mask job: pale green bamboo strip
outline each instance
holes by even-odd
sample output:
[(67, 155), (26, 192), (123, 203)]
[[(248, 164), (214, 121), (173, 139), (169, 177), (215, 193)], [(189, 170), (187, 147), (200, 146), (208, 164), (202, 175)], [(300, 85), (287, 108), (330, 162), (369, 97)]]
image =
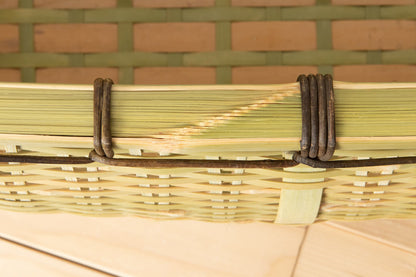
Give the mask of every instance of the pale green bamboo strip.
[[(200, 169), (183, 170), (169, 169), (172, 178), (168, 179), (137, 177), (137, 173), (152, 174), (167, 174), (163, 169), (144, 169), (112, 167), (94, 172), (79, 169), (72, 171), (63, 171), (55, 166), (39, 165), (24, 168), (22, 164), (18, 169), (6, 164), (1, 170), (25, 170), (26, 175), (13, 175), (15, 181), (28, 179), (31, 185), (19, 186), (6, 186), (1, 188), (11, 192), (30, 190), (31, 194), (2, 194), (8, 201), (0, 200), (2, 208), (27, 211), (55, 210), (93, 215), (119, 215), (124, 213), (157, 218), (191, 218), (210, 221), (262, 220), (271, 221), (275, 218), (279, 201), (279, 187), (295, 189), (321, 187), (326, 186), (324, 207), (320, 213), (320, 219), (332, 219), (337, 218), (346, 220), (367, 219), (378, 217), (414, 217), (411, 211), (414, 205), (410, 205), (414, 183), (415, 165), (394, 166), (394, 174), (388, 175), (372, 174), (368, 176), (357, 176), (350, 178), (355, 173), (353, 169), (337, 169), (326, 172), (307, 173), (304, 178), (326, 177), (332, 181), (314, 184), (291, 184), (280, 182), (278, 178), (294, 178), (294, 172), (284, 172), (280, 169), (274, 170), (255, 169), (247, 170), (246, 174), (237, 174), (233, 176), (225, 174), (210, 174)], [(370, 200), (354, 201), (348, 199), (355, 197), (353, 190), (359, 190), (367, 194), (372, 192), (374, 196), (383, 200), (371, 203)], [(391, 179), (391, 185), (382, 187), (369, 186), (365, 188), (353, 186), (352, 180), (371, 183)], [(211, 184), (207, 181), (219, 178), (224, 182), (231, 182), (234, 178), (242, 181), (242, 185)], [(141, 182), (159, 185), (166, 185), (171, 183), (174, 187), (138, 187)], [(173, 193), (169, 197), (137, 195), (141, 192), (146, 193)], [(76, 182), (56, 181), (65, 176), (78, 177), (82, 181)], [(210, 191), (241, 191), (243, 195), (215, 194)], [(384, 167), (376, 168), (360, 168), (360, 170), (369, 170), (379, 173)], [(148, 204), (158, 201), (173, 201), (168, 205)], [(87, 178), (100, 176), (100, 182), (88, 182)], [(72, 190), (67, 186), (85, 188), (80, 191)], [(387, 190), (383, 195), (376, 195), (374, 191)], [(372, 203), (374, 207), (352, 206), (348, 205), (367, 205)], [(90, 188), (101, 188), (101, 191), (87, 190)], [(41, 174), (39, 178), (31, 178), (35, 174)], [(24, 201), (36, 200), (30, 204)], [(380, 138), (372, 138), (376, 143)], [(37, 191), (35, 183), (40, 183)], [(103, 198), (91, 198), (91, 196), (98, 196)], [(229, 202), (211, 202), (214, 200)], [(46, 207), (37, 207), (42, 204)]]
[[(115, 85), (112, 104), (113, 134), (117, 137), (168, 137), (173, 135), (174, 139), (185, 139), (188, 143), (193, 140), (220, 139), (228, 138), (237, 140), (263, 138), (294, 138), (292, 145), (297, 145), (296, 141), (300, 134), (301, 119), (300, 114), (300, 99), (297, 83), (281, 85), (256, 85), (242, 86), (238, 85), (218, 86), (131, 86)], [(33, 134), (77, 136), (92, 136), (92, 97), (91, 86), (79, 85), (54, 85), (5, 83), (0, 85), (0, 133)], [(336, 96), (337, 135), (341, 137), (408, 136), (416, 136), (416, 120), (413, 108), (416, 97), (416, 83), (356, 84), (335, 82)], [(225, 120), (224, 114), (234, 113)], [(353, 147), (361, 147), (359, 143)], [(246, 149), (256, 149), (251, 146)], [(215, 145), (215, 149), (222, 148)]]
[[(53, 118), (56, 120), (46, 125), (53, 126), (57, 126), (62, 125), (65, 121), (77, 128), (77, 122), (82, 122), (89, 117), (91, 119), (91, 107), (88, 112), (88, 107), (91, 103), (86, 103), (82, 109), (77, 110), (76, 102), (72, 103), (73, 107), (72, 109), (70, 103), (65, 103), (65, 113), (61, 114), (62, 111), (57, 111), (61, 105), (60, 103), (54, 103), (54, 110), (45, 105), (45, 101), (31, 101), (18, 107), (8, 108), (17, 101), (3, 101), (1, 106), (2, 110), (2, 114), (9, 115), (14, 112), (19, 114), (11, 118), (10, 124), (16, 124), (12, 121), (20, 117), (24, 119), (28, 118), (28, 120), (36, 118), (33, 122), (45, 122), (50, 119), (51, 115), (46, 112), (50, 111), (54, 111)], [(170, 113), (165, 111), (163, 106), (158, 106), (156, 101), (155, 106), (161, 109), (160, 111), (154, 110), (134, 110), (134, 106), (126, 109), (123, 107), (114, 107), (113, 117), (116, 123), (120, 118), (120, 127), (129, 122), (136, 123), (142, 122), (147, 125), (152, 122), (152, 129), (168, 128), (170, 124), (175, 123), (180, 124), (187, 120), (191, 121), (200, 119), (206, 116), (215, 114), (215, 110), (207, 114), (196, 112), (200, 110), (197, 105), (194, 111), (184, 100), (184, 103), (178, 103), (180, 106), (170, 106), (170, 109), (179, 108), (179, 111)], [(297, 107), (285, 107), (283, 103), (282, 105), (265, 108), (270, 112), (264, 116), (264, 111), (260, 110), (252, 112), (248, 116), (244, 116), (231, 120), (227, 128), (231, 125), (236, 124), (239, 130), (245, 125), (239, 121), (247, 119), (249, 124), (258, 124), (255, 119), (260, 118), (262, 123), (269, 129), (268, 125), (274, 123), (272, 118), (280, 115), (285, 119), (293, 117), (299, 120), (299, 111), (300, 105)], [(385, 126), (390, 122), (396, 124), (395, 120), (399, 118), (403, 118), (411, 123), (414, 116), (410, 106), (409, 108), (400, 107), (401, 114), (397, 115), (397, 110), (393, 107), (384, 108), (381, 104), (376, 106), (370, 106), (361, 114), (372, 115), (373, 119), (370, 118), (363, 122), (375, 123), (379, 122)], [(349, 122), (348, 113), (348, 109), (346, 106), (343, 113), (337, 113), (338, 122), (343, 122), (345, 113), (346, 122)], [(27, 113), (26, 118), (22, 111), (27, 112), (28, 105), (34, 113)], [(233, 104), (221, 107), (226, 113), (226, 110), (232, 108)], [(208, 105), (213, 103), (200, 101), (206, 110)], [(367, 101), (371, 102), (371, 99), (359, 99), (362, 103)], [(284, 121), (282, 124), (290, 127), (289, 121)], [(355, 106), (353, 113), (357, 113), (360, 108)], [(180, 110), (182, 105), (186, 106), (187, 110)], [(72, 120), (76, 116), (81, 120), (75, 121)], [(128, 133), (124, 135), (130, 136), (135, 135), (134, 133)], [(144, 126), (140, 126), (142, 130), (149, 128)], [(84, 134), (74, 133), (74, 135), (90, 135)], [(411, 98), (402, 100), (410, 102)], [(162, 125), (153, 126), (157, 122)], [(289, 132), (293, 135), (295, 134), (288, 128)], [(231, 129), (227, 129), (226, 132), (234, 131)], [(390, 101), (387, 96), (384, 101)], [(381, 92), (377, 97), (382, 97)], [(36, 114), (36, 111), (41, 112), (41, 114)], [(402, 126), (405, 121), (400, 122)], [(236, 106), (242, 104), (238, 102)], [(189, 126), (193, 123), (189, 121)], [(338, 95), (342, 94), (338, 91)], [(276, 109), (269, 110), (274, 107)], [(5, 118), (3, 115), (3, 123)], [(71, 117), (71, 110), (73, 113)], [(212, 131), (219, 131), (214, 129)]]

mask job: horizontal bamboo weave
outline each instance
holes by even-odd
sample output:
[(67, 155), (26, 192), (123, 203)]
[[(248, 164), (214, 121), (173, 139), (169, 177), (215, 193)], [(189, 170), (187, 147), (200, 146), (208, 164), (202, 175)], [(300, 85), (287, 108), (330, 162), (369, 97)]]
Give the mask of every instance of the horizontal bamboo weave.
[[(226, 169), (182, 168), (160, 169), (113, 167), (95, 163), (77, 166), (1, 163), (0, 168), (0, 208), (26, 212), (67, 212), (98, 216), (133, 215), (163, 219), (192, 219), (223, 222), (230, 221), (256, 221), (275, 222), (279, 207), (281, 189), (304, 189), (323, 188), (323, 196), (317, 220), (356, 220), (391, 217), (396, 218), (416, 218), (416, 165), (388, 166), (363, 168), (314, 170), (302, 165), (285, 169)], [(279, 158), (299, 149), (300, 131), (300, 106), (299, 89), (297, 84), (271, 86), (227, 86), (163, 87), (115, 86), (114, 116), (128, 117), (133, 125), (116, 126), (124, 121), (114, 120), (116, 157), (154, 158), (249, 159)], [(0, 84), (2, 112), (0, 143), (5, 152), (18, 155), (87, 156), (92, 147), (91, 128), (92, 86), (73, 86), (21, 84)], [(363, 159), (367, 158), (416, 155), (416, 135), (414, 113), (414, 105), (416, 98), (416, 84), (351, 84), (335, 82), (338, 142), (335, 159)], [(148, 119), (145, 108), (127, 116), (129, 109), (122, 105), (145, 97), (147, 93), (155, 98), (165, 95), (167, 99), (149, 105), (160, 112), (181, 97), (181, 92), (188, 101), (176, 109), (178, 122), (172, 112), (169, 117), (160, 116), (158, 129), (142, 129)], [(58, 109), (49, 110), (55, 102), (53, 90), (61, 95), (59, 104), (72, 120), (48, 125), (58, 119), (52, 116)], [(182, 116), (201, 100), (206, 106), (207, 112), (191, 114), (190, 119)], [(85, 107), (82, 99), (69, 101), (78, 90), (85, 96)], [(222, 95), (220, 104), (210, 106), (208, 102)], [(361, 100), (348, 104), (348, 93)], [(278, 113), (282, 108), (283, 114), (261, 116), (261, 112)], [(44, 105), (46, 116), (34, 112)], [(234, 91), (236, 98), (227, 102), (226, 98), (231, 96)], [(85, 118), (81, 120), (76, 116), (85, 111)], [(33, 96), (23, 102), (25, 92)], [(32, 110), (23, 103), (34, 105)], [(237, 92), (244, 92), (240, 100)], [(191, 92), (195, 98), (187, 98)], [(70, 135), (71, 123), (74, 135)], [(288, 115), (294, 118), (284, 120)], [(84, 129), (78, 124), (86, 124)], [(348, 110), (354, 106), (356, 110)]]

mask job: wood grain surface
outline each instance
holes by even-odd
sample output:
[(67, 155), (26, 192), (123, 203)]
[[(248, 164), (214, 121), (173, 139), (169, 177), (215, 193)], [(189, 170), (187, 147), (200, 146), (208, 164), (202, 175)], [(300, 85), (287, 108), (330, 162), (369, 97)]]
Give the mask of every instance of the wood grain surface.
[(93, 277), (108, 276), (108, 275), (92, 269), (72, 263), (20, 245), (1, 239), (0, 242), (0, 272), (1, 276), (60, 276), (64, 277), (77, 276)]
[[(309, 227), (308, 233), (300, 255), (294, 276), (369, 276), (375, 276), (379, 277), (384, 276), (415, 276), (416, 272), (416, 256), (415, 254), (393, 246), (388, 243), (384, 243), (351, 233), (346, 231), (342, 231), (327, 224), (317, 224)], [(374, 223), (373, 228), (383, 228)], [(402, 232), (398, 231), (395, 236), (400, 236)], [(415, 230), (409, 230), (414, 236)]]
[(211, 223), (186, 220), (172, 221), (160, 221), (130, 217), (89, 217), (67, 214), (35, 214), (0, 211), (2, 222), (0, 226), (0, 264), (1, 276), (24, 276), (27, 271), (32, 276), (144, 276), (322, 276), (416, 276), (416, 244), (414, 238), (416, 234), (416, 220), (378, 220), (354, 222), (327, 222), (314, 224), (307, 227), (260, 223)]
[(406, 251), (416, 254), (416, 241), (415, 237), (416, 231), (416, 220), (400, 220), (385, 219), (381, 220), (375, 220), (351, 222), (331, 222), (326, 223), (336, 228), (342, 229), (347, 232), (350, 232), (368, 239), (377, 241), (381, 243), (390, 245), (390, 246), (399, 248)]
[(190, 221), (158, 221), (129, 217), (99, 218), (87, 217), (65, 214), (27, 214), (1, 211), (0, 215), (4, 223), (0, 227), (0, 236), (9, 237), (53, 254), (59, 257), (63, 257), (118, 276), (262, 276), (290, 276), (293, 269), (304, 232), (304, 227), (282, 226), (263, 223), (234, 223), (220, 224)]

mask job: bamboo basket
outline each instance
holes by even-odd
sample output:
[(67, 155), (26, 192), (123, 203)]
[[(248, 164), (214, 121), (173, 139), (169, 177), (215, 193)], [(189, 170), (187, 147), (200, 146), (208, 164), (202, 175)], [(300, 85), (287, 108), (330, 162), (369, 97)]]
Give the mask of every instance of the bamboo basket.
[[(304, 165), (288, 168), (264, 169), (178, 168), (143, 168), (112, 166), (96, 163), (84, 165), (58, 165), (14, 163), (0, 163), (0, 208), (14, 211), (39, 213), (66, 212), (95, 216), (111, 216), (130, 215), (160, 219), (189, 219), (220, 222), (239, 221), (260, 221), (285, 224), (307, 224), (322, 220), (362, 220), (380, 218), (416, 218), (416, 164), (337, 169), (316, 169)], [(289, 158), (294, 151), (298, 151), (301, 134), (301, 102), (298, 83), (277, 85), (150, 86), (114, 85), (112, 97), (112, 123), (115, 157), (122, 158), (206, 159), (255, 160), (269, 158)], [(87, 156), (93, 147), (93, 87), (89, 85), (67, 85), (8, 83), (0, 83), (0, 143), (3, 154), (51, 156)], [(334, 159), (365, 159), (416, 155), (416, 83), (354, 83), (334, 82), (336, 119), (337, 143)]]

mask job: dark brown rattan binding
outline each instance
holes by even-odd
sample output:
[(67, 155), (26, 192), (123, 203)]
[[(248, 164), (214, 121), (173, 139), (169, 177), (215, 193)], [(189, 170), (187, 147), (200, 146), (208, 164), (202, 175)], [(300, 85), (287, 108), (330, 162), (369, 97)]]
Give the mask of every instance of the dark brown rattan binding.
[(300, 85), (302, 104), (302, 126), (301, 151), (294, 153), (292, 160), (278, 160), (274, 159), (245, 161), (239, 160), (208, 160), (186, 159), (113, 159), (114, 153), (112, 147), (111, 124), (111, 90), (113, 82), (111, 79), (103, 79), (99, 78), (94, 81), (94, 149), (90, 153), (89, 157), (57, 157), (17, 155), (0, 155), (0, 162), (10, 162), (52, 164), (86, 164), (94, 162), (115, 166), (158, 168), (178, 167), (199, 168), (274, 168), (291, 167), (301, 163), (312, 167), (325, 168), (339, 168), (373, 166), (416, 163), (416, 157), (387, 158), (362, 160), (343, 160), (329, 161), (333, 156), (336, 145), (335, 120), (335, 100), (332, 76), (318, 74), (306, 76), (301, 74), (298, 79)]
[[(327, 161), (331, 159), (334, 153), (336, 145), (335, 120), (335, 100), (332, 77), (329, 75), (318, 74), (306, 76), (301, 74), (298, 78), (300, 85), (302, 105), (302, 133), (300, 157), (304, 159), (308, 158), (321, 161)], [(299, 154), (295, 154), (295, 158), (298, 159)]]
[(94, 148), (95, 153), (100, 156), (104, 156), (108, 158), (113, 158), (114, 154), (112, 147), (111, 124), (111, 90), (113, 82), (111, 79), (104, 79), (99, 78), (94, 81), (94, 136), (93, 140)]
[(335, 99), (332, 76), (317, 74), (316, 76), (312, 75), (306, 76), (301, 74), (298, 78), (300, 85), (302, 105), (302, 126), (301, 151), (293, 154), (293, 159), (297, 162), (313, 167), (320, 168), (341, 168), (403, 164), (407, 164), (416, 163), (416, 157), (383, 158), (363, 160), (345, 160), (329, 161), (332, 157), (335, 151), (336, 145), (335, 118)]

